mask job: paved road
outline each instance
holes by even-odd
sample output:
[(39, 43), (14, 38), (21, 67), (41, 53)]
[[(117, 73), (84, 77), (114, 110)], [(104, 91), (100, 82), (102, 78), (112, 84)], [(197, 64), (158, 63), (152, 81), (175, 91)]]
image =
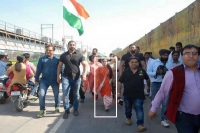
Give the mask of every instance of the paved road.
[[(64, 110), (61, 104), (60, 114), (54, 114), (54, 100), (52, 92), (52, 89), (49, 89), (46, 99), (46, 104), (47, 114), (45, 117), (38, 119), (37, 114), (39, 110), (38, 101), (32, 103), (26, 108), (25, 108), (23, 112), (16, 112), (13, 110), (13, 106), (12, 102), (8, 102), (4, 104), (0, 105), (0, 121), (1, 119), (0, 128), (0, 132), (3, 133), (138, 133), (137, 128), (135, 114), (133, 110), (132, 125), (128, 126), (125, 123), (124, 106), (117, 105), (117, 118), (116, 115), (116, 107), (115, 103), (110, 109), (109, 112), (105, 112), (103, 107), (101, 104), (101, 98), (96, 103), (96, 116), (98, 117), (100, 116), (107, 117), (111, 116), (115, 118), (94, 118), (94, 102), (90, 93), (88, 91), (86, 94), (86, 98), (84, 103), (80, 103), (79, 116), (73, 116), (74, 113), (70, 113), (68, 119), (64, 120), (63, 121), (62, 117)], [(177, 133), (176, 129), (175, 129), (174, 125), (170, 124), (170, 128), (165, 128), (160, 125), (160, 109), (158, 112), (158, 116), (154, 120), (150, 120), (147, 115), (150, 105), (150, 101), (149, 97), (147, 97), (144, 104), (145, 117), (144, 119), (147, 130), (145, 133)], [(73, 112), (73, 108), (70, 110)]]

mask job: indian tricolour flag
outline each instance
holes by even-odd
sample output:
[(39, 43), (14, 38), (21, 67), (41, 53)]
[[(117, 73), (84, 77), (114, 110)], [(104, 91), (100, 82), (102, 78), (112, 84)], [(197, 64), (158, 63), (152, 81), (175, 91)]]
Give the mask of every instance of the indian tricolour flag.
[(63, 18), (68, 22), (70, 26), (77, 29), (79, 33), (79, 35), (82, 35), (84, 32), (82, 21), (81, 19), (86, 19), (90, 16), (89, 15), (82, 5), (78, 3), (74, 0), (63, 0)]

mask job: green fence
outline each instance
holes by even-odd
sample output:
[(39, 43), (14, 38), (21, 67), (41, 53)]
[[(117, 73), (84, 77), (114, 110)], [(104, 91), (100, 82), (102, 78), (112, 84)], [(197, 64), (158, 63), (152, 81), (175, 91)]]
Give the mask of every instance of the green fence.
[(31, 60), (32, 63), (36, 66), (37, 66), (38, 60)]

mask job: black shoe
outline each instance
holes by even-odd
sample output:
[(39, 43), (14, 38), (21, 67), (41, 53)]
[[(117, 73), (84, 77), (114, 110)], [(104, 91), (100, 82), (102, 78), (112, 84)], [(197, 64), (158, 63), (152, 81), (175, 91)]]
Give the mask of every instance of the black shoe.
[(78, 116), (79, 114), (78, 110), (76, 109), (74, 109), (74, 114), (73, 112), (74, 116)]
[(80, 103), (84, 103), (84, 99), (82, 99), (81, 98)]
[(63, 116), (63, 119), (67, 119), (68, 117), (69, 112), (70, 114), (69, 110), (65, 110), (65, 112)]
[(72, 108), (73, 106), (73, 104), (69, 104), (69, 108)]

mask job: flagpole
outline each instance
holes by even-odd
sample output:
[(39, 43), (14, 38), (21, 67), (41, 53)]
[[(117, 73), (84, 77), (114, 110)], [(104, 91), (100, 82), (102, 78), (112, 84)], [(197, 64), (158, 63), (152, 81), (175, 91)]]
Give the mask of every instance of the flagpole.
[[(64, 36), (64, 21), (63, 17), (62, 17), (63, 23), (63, 38)], [(63, 6), (62, 8), (62, 16), (63, 16)], [(63, 0), (62, 1), (62, 7), (63, 5)]]

